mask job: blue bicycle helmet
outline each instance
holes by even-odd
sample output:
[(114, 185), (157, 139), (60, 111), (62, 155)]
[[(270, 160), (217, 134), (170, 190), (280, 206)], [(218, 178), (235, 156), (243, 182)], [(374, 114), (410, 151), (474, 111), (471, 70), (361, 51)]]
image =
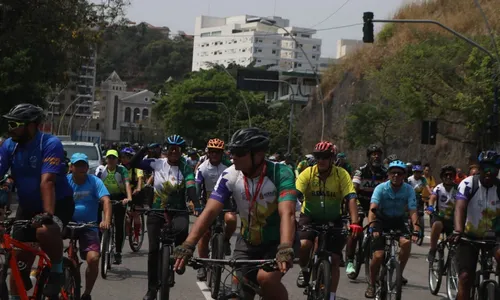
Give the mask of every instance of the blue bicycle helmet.
[(167, 140), (166, 144), (169, 146), (175, 145), (183, 147), (184, 145), (185, 147), (185, 140), (179, 135), (172, 135), (168, 137)]
[(492, 150), (487, 150), (489, 151), (484, 151), (479, 154), (478, 158), (478, 162), (481, 164), (492, 164), (498, 166), (500, 166), (500, 156), (496, 151)]
[(422, 172), (423, 170), (423, 166), (421, 165), (415, 165), (412, 167), (412, 171), (415, 172), (420, 172), (418, 171)]
[(406, 171), (407, 167), (406, 163), (400, 160), (395, 160), (389, 164), (388, 171), (389, 171), (393, 168), (399, 168), (403, 170), (404, 171)]
[(133, 148), (129, 147), (127, 147), (123, 148), (120, 152), (121, 154), (125, 154), (130, 155), (132, 156), (136, 154)]
[(152, 143), (148, 145), (148, 148), (158, 148), (162, 146), (158, 143)]

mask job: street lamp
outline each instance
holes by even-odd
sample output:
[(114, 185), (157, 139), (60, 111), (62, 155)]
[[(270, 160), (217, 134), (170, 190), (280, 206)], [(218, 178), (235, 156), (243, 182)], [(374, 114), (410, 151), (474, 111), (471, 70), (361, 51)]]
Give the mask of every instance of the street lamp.
[(273, 26), (278, 28), (284, 30), (288, 35), (296, 44), (299, 48), (306, 59), (312, 70), (316, 80), (316, 88), (320, 101), (322, 109), (322, 115), (321, 138), (322, 141), (324, 137), (325, 113), (323, 99), (323, 94), (320, 85), (320, 79), (315, 67), (310, 60), (308, 56), (302, 46), (292, 34), (285, 27), (277, 25), (276, 21), (265, 18), (255, 17), (257, 18), (249, 18), (245, 21), (248, 23), (257, 22), (269, 26)]
[(59, 127), (58, 125), (57, 135), (60, 135), (60, 132), (63, 120), (66, 114), (70, 107), (71, 107), (83, 96), (79, 95), (81, 96), (77, 96), (64, 111), (60, 118)]
[(202, 101), (196, 101), (193, 103), (198, 104), (213, 104), (223, 106), (226, 111), (228, 115), (228, 141), (230, 140), (231, 136), (231, 114), (226, 104), (222, 102), (218, 102)]
[[(82, 106), (82, 104), (77, 104), (77, 109), (75, 110), (71, 116), (69, 123), (68, 131), (68, 135), (71, 135), (72, 124), (72, 120), (74, 116), (75, 116), (78, 111), (78, 107)], [(95, 105), (99, 105), (95, 103), (100, 103), (97, 101), (93, 101), (89, 100), (84, 102), (88, 104), (90, 103), (92, 104), (91, 108), (92, 107)]]

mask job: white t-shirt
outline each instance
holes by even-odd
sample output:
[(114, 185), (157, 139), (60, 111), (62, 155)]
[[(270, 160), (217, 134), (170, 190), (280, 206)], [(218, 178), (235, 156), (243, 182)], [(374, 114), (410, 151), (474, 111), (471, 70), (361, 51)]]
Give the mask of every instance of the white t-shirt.
[(229, 168), (221, 162), (216, 166), (212, 165), (209, 160), (205, 160), (204, 162), (199, 165), (196, 171), (196, 184), (204, 184), (205, 190), (208, 197), (212, 191), (213, 191), (218, 180), (223, 171)]
[(457, 190), (456, 186), (452, 187), (450, 191), (447, 191), (442, 182), (434, 188), (432, 194), (437, 197), (437, 201), (435, 204), (436, 209), (438, 209), (440, 216), (441, 216), (448, 220), (453, 218)]

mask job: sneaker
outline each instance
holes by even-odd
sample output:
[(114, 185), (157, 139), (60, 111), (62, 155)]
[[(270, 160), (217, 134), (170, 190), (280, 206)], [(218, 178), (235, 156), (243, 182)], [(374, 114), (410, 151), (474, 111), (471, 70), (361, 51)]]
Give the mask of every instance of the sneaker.
[(406, 285), (408, 282), (408, 280), (404, 277), (402, 277), (402, 285)]
[(61, 288), (64, 283), (64, 274), (62, 273), (50, 272), (48, 280), (44, 288), (43, 293), (45, 296), (49, 297), (53, 297), (59, 295)]
[(433, 262), (435, 258), (436, 250), (430, 249), (428, 253), (427, 260), (427, 262), (431, 263)]
[(347, 264), (346, 269), (346, 273), (348, 276), (351, 275), (355, 274), (356, 271), (355, 270), (354, 265), (352, 261), (349, 261)]
[(118, 265), (120, 265), (122, 262), (122, 257), (121, 253), (115, 253), (114, 257), (114, 261), (113, 264)]
[(224, 243), (225, 253), (226, 256), (230, 256), (231, 254), (231, 243), (229, 241), (225, 241)]
[(296, 283), (299, 288), (304, 288), (308, 285), (309, 281), (309, 276), (310, 276), (309, 272), (301, 270), (300, 269), (299, 274)]
[(339, 267), (345, 267), (345, 261), (343, 255), (342, 256), (341, 254), (340, 259)]
[(143, 298), (143, 300), (156, 300), (157, 295), (157, 291), (154, 289), (148, 289), (147, 293), (146, 294)]
[(365, 292), (365, 298), (375, 298), (375, 286), (371, 285), (368, 285), (368, 286)]
[(197, 277), (198, 281), (206, 281), (207, 273), (205, 268), (203, 267), (202, 267), (198, 269), (197, 273)]
[(80, 299), (81, 300), (92, 300), (92, 299), (91, 295), (87, 294), (83, 294)]

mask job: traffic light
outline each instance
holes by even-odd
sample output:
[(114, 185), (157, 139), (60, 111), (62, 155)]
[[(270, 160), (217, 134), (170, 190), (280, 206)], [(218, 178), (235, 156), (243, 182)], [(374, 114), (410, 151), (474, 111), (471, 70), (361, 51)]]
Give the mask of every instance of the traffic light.
[(435, 121), (422, 121), (421, 134), (421, 144), (434, 145), (436, 145), (437, 127), (437, 122)]
[(364, 12), (363, 15), (363, 19), (364, 23), (363, 28), (363, 42), (366, 43), (373, 43), (374, 41), (374, 26), (372, 21), (374, 16), (373, 12)]

